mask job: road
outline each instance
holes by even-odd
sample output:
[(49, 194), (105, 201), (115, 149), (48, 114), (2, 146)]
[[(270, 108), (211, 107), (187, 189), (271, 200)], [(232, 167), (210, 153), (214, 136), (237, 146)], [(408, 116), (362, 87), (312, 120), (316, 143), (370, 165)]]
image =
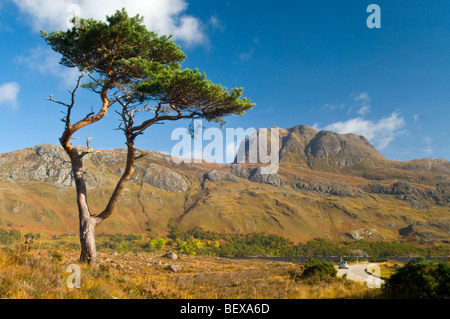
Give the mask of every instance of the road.
[[(348, 269), (338, 269), (338, 276), (342, 276), (346, 273), (348, 279), (356, 281), (365, 282), (367, 283), (369, 287), (373, 288), (377, 287), (378, 289), (384, 281), (376, 276), (380, 276), (380, 271), (379, 266), (375, 263), (366, 264), (368, 263), (363, 263), (361, 264), (350, 264)], [(372, 270), (373, 275), (366, 273), (366, 269)]]

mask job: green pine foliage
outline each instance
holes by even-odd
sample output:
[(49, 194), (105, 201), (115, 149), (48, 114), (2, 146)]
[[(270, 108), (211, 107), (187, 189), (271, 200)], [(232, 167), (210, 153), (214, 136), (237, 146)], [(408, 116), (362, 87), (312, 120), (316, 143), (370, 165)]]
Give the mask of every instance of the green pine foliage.
[(73, 20), (74, 26), (71, 30), (47, 32), (41, 30), (41, 35), (52, 49), (62, 55), (61, 64), (90, 74), (93, 81), (82, 85), (96, 93), (106, 90), (113, 94), (122, 106), (126, 105), (129, 114), (150, 102), (154, 107), (154, 119), (150, 122), (144, 122), (140, 125), (135, 124), (134, 128), (128, 127), (129, 132), (138, 135), (149, 126), (159, 121), (187, 118), (202, 118), (211, 121), (223, 123), (226, 116), (235, 114), (242, 115), (255, 105), (246, 98), (242, 98), (243, 88), (228, 89), (219, 84), (214, 84), (206, 78), (206, 74), (196, 69), (182, 69), (181, 65), (186, 58), (185, 52), (171, 40), (171, 36), (161, 36), (147, 29), (141, 16), (129, 17), (125, 9), (107, 17), (105, 22), (92, 19), (81, 19)]

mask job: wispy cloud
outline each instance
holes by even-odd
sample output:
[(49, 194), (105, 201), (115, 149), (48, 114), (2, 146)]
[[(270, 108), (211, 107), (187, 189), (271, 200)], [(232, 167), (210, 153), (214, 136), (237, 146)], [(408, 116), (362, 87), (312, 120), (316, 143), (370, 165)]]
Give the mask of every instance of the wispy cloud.
[(337, 104), (330, 104), (329, 103), (325, 104), (322, 108), (322, 109), (333, 110), (331, 111), (336, 110), (343, 110), (346, 106), (346, 104), (345, 103)]
[(255, 49), (253, 48), (247, 52), (242, 53), (238, 55), (239, 60), (242, 62), (243, 62), (247, 61), (251, 59), (254, 53)]
[(360, 116), (364, 116), (370, 113), (372, 108), (371, 103), (371, 98), (368, 92), (359, 92), (355, 93), (349, 94), (349, 100), (344, 103), (326, 103), (321, 109), (325, 110), (334, 111), (346, 111), (347, 114), (352, 114), (356, 109), (356, 113)]
[(27, 52), (25, 55), (18, 56), (16, 59), (17, 63), (28, 68), (32, 71), (36, 71), (44, 75), (50, 75), (60, 79), (64, 86), (72, 86), (76, 81), (80, 73), (77, 68), (67, 68), (63, 66), (59, 63), (61, 59), (60, 55), (48, 48), (39, 47), (35, 47)]
[(144, 22), (146, 26), (160, 34), (173, 35), (174, 40), (179, 40), (188, 45), (195, 45), (204, 43), (206, 36), (204, 32), (203, 24), (198, 18), (184, 13), (188, 6), (186, 0), (148, 0), (144, 1), (140, 0), (61, 0), (56, 1), (52, 0), (12, 0), (19, 8), (24, 13), (28, 16), (27, 20), (37, 30), (43, 29), (48, 30), (66, 30), (70, 24), (70, 19), (75, 14), (83, 18), (93, 18), (99, 20), (104, 20), (106, 15), (110, 15), (117, 11), (125, 7), (130, 15), (134, 15), (139, 14), (144, 17)]
[(426, 146), (425, 147), (423, 150), (425, 153), (429, 154), (429, 155), (433, 153), (432, 142), (433, 141), (432, 138), (428, 137), (424, 137), (423, 140)]
[(366, 92), (362, 92), (360, 93), (355, 95), (354, 100), (354, 101), (358, 103), (359, 110), (356, 113), (362, 116), (369, 113), (371, 109), (371, 104), (370, 106), (371, 99), (370, 95)]
[(14, 107), (12, 108), (17, 108), (18, 106), (18, 95), (20, 91), (20, 85), (16, 82), (9, 82), (1, 84), (0, 85), (0, 105), (4, 105)]
[(220, 31), (224, 31), (225, 27), (221, 20), (215, 15), (213, 15), (207, 23), (207, 25), (211, 27), (213, 29), (219, 30)]
[[(378, 149), (385, 149), (393, 139), (400, 134), (403, 133), (402, 129), (405, 125), (405, 121), (403, 117), (401, 117), (399, 113), (395, 112), (388, 117), (383, 118), (377, 122), (370, 121), (360, 117), (354, 118), (346, 121), (336, 122), (326, 126), (323, 130), (329, 130), (341, 134), (351, 133), (364, 136), (375, 145)], [(313, 127), (320, 129), (316, 123)]]

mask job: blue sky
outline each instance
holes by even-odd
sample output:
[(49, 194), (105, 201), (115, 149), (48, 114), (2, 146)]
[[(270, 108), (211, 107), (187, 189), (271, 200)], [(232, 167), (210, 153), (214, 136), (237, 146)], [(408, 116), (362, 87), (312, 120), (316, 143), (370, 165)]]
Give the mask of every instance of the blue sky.
[[(56, 2), (49, 0), (3, 0), (0, 7), (0, 153), (43, 143), (57, 144), (63, 128), (61, 108), (45, 100), (50, 94), (61, 100), (68, 98), (66, 89), (73, 88), (76, 73), (57, 64), (59, 57), (51, 52), (39, 35), (39, 29), (51, 30), (67, 28), (67, 20), (74, 11), (84, 17), (101, 18), (125, 6), (132, 15), (138, 12), (146, 18), (146, 25), (159, 33), (171, 33), (188, 57), (182, 67), (197, 68), (205, 72), (210, 80), (228, 87), (244, 87), (244, 95), (257, 105), (241, 117), (228, 117), (226, 127), (267, 128), (274, 126), (286, 128), (301, 124), (343, 133), (349, 132), (364, 135), (389, 159), (402, 160), (429, 157), (450, 159), (450, 18), (450, 2), (446, 0), (422, 1), (366, 1), (360, 0), (324, 1), (188, 0), (147, 1), (129, 0), (61, 0)], [(94, 147), (107, 149), (123, 147), (125, 143), (120, 131), (113, 130), (119, 124), (113, 111), (104, 121), (79, 132), (80, 139), (73, 142), (82, 144), (86, 137), (94, 137), (90, 144)], [(139, 148), (169, 152), (176, 142), (169, 138), (176, 127), (188, 127), (189, 121), (153, 126), (135, 142)], [(368, 29), (366, 7), (372, 3), (378, 4), (381, 9), (381, 29)], [(80, 117), (99, 105), (98, 97), (85, 92), (78, 97)]]

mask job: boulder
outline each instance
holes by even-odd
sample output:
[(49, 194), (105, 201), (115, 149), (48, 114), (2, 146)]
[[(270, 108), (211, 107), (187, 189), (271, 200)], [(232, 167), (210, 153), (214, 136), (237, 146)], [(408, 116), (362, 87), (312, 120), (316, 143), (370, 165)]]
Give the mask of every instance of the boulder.
[(224, 172), (223, 171), (211, 170), (204, 175), (205, 179), (207, 179), (211, 181), (230, 181), (238, 183), (239, 181), (237, 177), (230, 173)]
[(170, 270), (175, 273), (181, 272), (182, 268), (182, 266), (175, 264), (171, 265), (170, 265), (166, 268), (169, 270)]
[(241, 165), (235, 164), (234, 164), (229, 167), (230, 172), (234, 175), (241, 178), (247, 179), (251, 176), (250, 175), (249, 169)]
[(261, 172), (261, 168), (256, 168), (251, 171), (250, 177), (248, 178), (249, 180), (254, 182), (268, 184), (274, 186), (280, 187), (284, 185), (285, 183), (280, 177), (279, 175), (275, 173), (271, 174), (262, 174)]
[(169, 252), (167, 253), (166, 253), (163, 257), (174, 260), (178, 259), (178, 256), (173, 252)]
[(358, 229), (360, 230), (355, 230), (348, 233), (347, 235), (350, 239), (357, 240), (373, 239), (379, 236), (378, 231), (377, 233), (376, 229)]

